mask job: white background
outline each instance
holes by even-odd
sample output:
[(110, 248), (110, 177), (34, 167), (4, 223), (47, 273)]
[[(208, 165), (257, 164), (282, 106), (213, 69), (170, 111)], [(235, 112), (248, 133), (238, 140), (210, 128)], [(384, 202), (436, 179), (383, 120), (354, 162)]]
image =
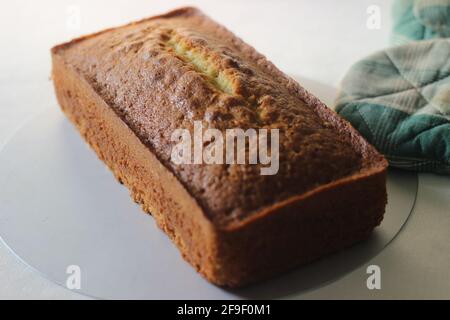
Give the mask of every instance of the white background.
[[(7, 140), (23, 122), (45, 108), (56, 104), (50, 79), (50, 47), (73, 37), (149, 16), (186, 4), (195, 5), (226, 26), (265, 55), (281, 69), (301, 81), (304, 86), (330, 104), (342, 78), (352, 63), (368, 54), (388, 46), (390, 27), (390, 1), (345, 0), (341, 1), (324, 0), (310, 1), (148, 1), (50, 1), (16, 1), (3, 4), (0, 16), (0, 145), (4, 144)], [(419, 193), (414, 211), (409, 221), (401, 233), (390, 246), (369, 263), (379, 265), (382, 270), (382, 291), (368, 291), (365, 295), (356, 297), (346, 289), (345, 278), (330, 285), (327, 291), (328, 298), (450, 298), (450, 281), (448, 277), (450, 266), (450, 178), (423, 173), (420, 177)], [(0, 298), (79, 298), (80, 296), (57, 286), (38, 275), (16, 259), (4, 246), (0, 244)], [(381, 29), (371, 30), (365, 26), (368, 18), (367, 9), (371, 5), (378, 5), (381, 10)], [(70, 23), (70, 15), (80, 9), (80, 28)], [(318, 291), (313, 291), (304, 296), (308, 298), (318, 297)]]

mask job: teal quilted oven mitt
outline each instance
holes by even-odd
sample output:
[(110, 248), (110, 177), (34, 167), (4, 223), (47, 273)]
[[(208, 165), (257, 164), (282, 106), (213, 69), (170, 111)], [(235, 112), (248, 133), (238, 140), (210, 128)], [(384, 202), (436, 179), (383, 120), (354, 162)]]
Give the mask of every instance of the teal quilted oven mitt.
[[(371, 143), (388, 158), (391, 166), (417, 171), (426, 171), (446, 174), (450, 174), (450, 38), (439, 37), (448, 31), (442, 25), (445, 21), (449, 27), (450, 1), (439, 1), (427, 0), (427, 4), (439, 3), (440, 11), (427, 9), (423, 1), (397, 1), (396, 5), (398, 11), (399, 4), (410, 3), (409, 9), (401, 19), (395, 21), (395, 29), (403, 30), (404, 38), (412, 41), (407, 44), (387, 49), (372, 55), (353, 65), (343, 80), (335, 108), (338, 113), (349, 121)], [(418, 41), (412, 38), (419, 34), (416, 28), (419, 23), (424, 23), (421, 34), (428, 37), (438, 30), (443, 30), (436, 39)], [(429, 25), (436, 29), (428, 29)], [(435, 16), (440, 18), (435, 21)]]
[(394, 22), (392, 37), (393, 44), (404, 44), (412, 41), (450, 37), (450, 0), (398, 0), (394, 2), (392, 13)]

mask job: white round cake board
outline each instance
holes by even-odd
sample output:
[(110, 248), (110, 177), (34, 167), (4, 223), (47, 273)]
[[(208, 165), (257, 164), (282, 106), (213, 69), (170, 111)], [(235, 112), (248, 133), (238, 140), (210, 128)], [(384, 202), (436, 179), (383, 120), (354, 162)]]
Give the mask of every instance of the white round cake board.
[(5, 244), (24, 262), (49, 279), (65, 287), (69, 278), (73, 281), (74, 272), (68, 266), (78, 266), (80, 271), (79, 283), (82, 287), (73, 291), (99, 298), (204, 299), (266, 298), (300, 297), (304, 292), (322, 287), (346, 275), (371, 259), (389, 244), (405, 223), (414, 205), (417, 188), (417, 174), (390, 170), (388, 178), (388, 204), (384, 221), (376, 230), (370, 239), (341, 253), (330, 256), (272, 280), (238, 290), (226, 290), (210, 284), (182, 259), (176, 248), (164, 233), (157, 228), (152, 217), (142, 212), (139, 206), (132, 201), (126, 188), (118, 183), (108, 169), (96, 156), (58, 109), (54, 106), (25, 124), (9, 141), (0, 153), (0, 235)]

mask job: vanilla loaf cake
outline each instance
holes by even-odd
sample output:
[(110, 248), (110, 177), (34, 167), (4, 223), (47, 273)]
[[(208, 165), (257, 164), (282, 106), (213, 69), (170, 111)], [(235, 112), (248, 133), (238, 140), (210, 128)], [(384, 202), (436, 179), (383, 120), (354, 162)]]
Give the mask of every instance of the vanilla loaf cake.
[[(270, 277), (350, 246), (366, 238), (382, 220), (387, 200), (386, 189), (387, 161), (347, 123), (293, 80), (281, 72), (261, 54), (195, 8), (182, 8), (171, 12), (76, 39), (52, 49), (52, 76), (58, 101), (63, 111), (100, 158), (129, 190), (134, 200), (153, 216), (157, 224), (176, 244), (184, 258), (208, 280), (218, 285), (236, 287)], [(277, 171), (272, 174), (261, 174), (263, 163), (176, 163), (171, 159), (176, 142), (172, 135), (179, 128), (195, 136), (195, 123), (201, 123), (202, 130), (216, 129), (221, 133), (233, 128), (278, 130)], [(250, 154), (249, 143), (244, 144), (245, 153)]]

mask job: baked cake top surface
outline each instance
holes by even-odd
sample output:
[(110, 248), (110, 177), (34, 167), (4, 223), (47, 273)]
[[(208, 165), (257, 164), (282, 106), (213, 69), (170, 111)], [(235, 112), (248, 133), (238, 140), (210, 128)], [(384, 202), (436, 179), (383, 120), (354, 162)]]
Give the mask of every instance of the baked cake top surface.
[[(56, 48), (54, 52), (58, 54), (82, 76), (139, 138), (179, 180), (199, 203), (211, 221), (223, 226), (232, 221), (241, 220), (272, 204), (306, 192), (335, 180), (357, 173), (366, 167), (369, 161), (364, 155), (365, 143), (332, 113), (322, 110), (323, 106), (253, 49), (227, 30), (193, 8), (184, 8), (167, 14), (81, 38)], [(195, 121), (200, 121), (204, 129), (214, 128), (224, 133), (226, 129), (279, 129), (279, 171), (273, 175), (261, 175), (262, 164), (200, 164), (175, 164), (171, 159), (172, 148), (178, 143), (170, 138), (175, 129), (187, 129), (193, 134)], [(249, 153), (249, 144), (244, 146)]]

